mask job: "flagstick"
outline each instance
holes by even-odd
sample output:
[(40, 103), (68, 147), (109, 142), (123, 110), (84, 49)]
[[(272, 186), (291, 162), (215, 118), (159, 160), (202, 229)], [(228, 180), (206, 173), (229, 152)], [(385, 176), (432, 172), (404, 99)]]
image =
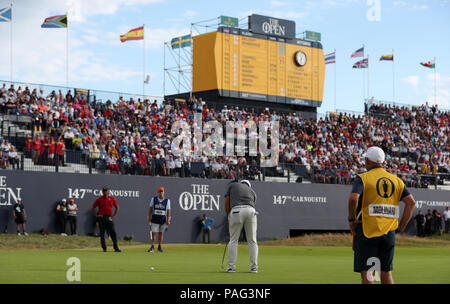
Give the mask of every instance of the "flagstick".
[(336, 48), (334, 51), (335, 55), (334, 72), (334, 112), (336, 112)]

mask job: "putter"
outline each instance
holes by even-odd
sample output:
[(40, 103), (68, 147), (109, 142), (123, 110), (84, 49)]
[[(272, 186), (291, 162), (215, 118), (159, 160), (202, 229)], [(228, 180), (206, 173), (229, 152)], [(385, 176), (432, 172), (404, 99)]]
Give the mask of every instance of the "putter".
[(224, 269), (224, 260), (226, 251), (228, 244), (228, 242), (226, 242), (226, 245), (223, 253), (222, 262), (221, 269)]

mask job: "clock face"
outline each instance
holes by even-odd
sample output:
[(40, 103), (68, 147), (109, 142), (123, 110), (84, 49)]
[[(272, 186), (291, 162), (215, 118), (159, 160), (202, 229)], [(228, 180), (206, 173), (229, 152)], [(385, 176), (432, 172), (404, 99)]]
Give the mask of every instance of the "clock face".
[(295, 57), (295, 63), (299, 66), (303, 66), (305, 65), (307, 60), (305, 52), (299, 51), (295, 54), (294, 59)]

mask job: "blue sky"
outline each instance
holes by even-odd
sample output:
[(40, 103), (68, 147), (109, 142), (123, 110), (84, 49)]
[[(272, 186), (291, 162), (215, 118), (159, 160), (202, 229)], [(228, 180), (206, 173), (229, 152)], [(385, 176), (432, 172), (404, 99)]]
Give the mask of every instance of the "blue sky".
[[(46, 17), (69, 12), (69, 86), (141, 94), (143, 76), (142, 71), (143, 41), (120, 42), (119, 36), (142, 24), (146, 24), (146, 73), (151, 75), (150, 83), (144, 87), (147, 95), (163, 96), (163, 64), (164, 58), (163, 43), (176, 36), (189, 33), (191, 23), (226, 15), (241, 18), (256, 13), (295, 21), (297, 33), (309, 30), (321, 32), (324, 54), (337, 50), (337, 64), (327, 65), (323, 103), (318, 112), (334, 111), (334, 68), (337, 76), (337, 108), (356, 111), (363, 111), (363, 96), (389, 101), (393, 99), (392, 63), (377, 61), (382, 54), (390, 54), (394, 49), (395, 93), (395, 102), (419, 105), (427, 101), (434, 104), (434, 71), (423, 67), (418, 63), (436, 58), (437, 102), (443, 108), (450, 109), (450, 5), (450, 1), (426, 0), (403, 1), (373, 0), (321, 0), (315, 1), (275, 0), (235, 1), (119, 0), (13, 0), (13, 80), (22, 82), (66, 85), (66, 29), (41, 29), (40, 25)], [(0, 23), (0, 79), (10, 80), (10, 23)], [(356, 58), (350, 58), (351, 53), (363, 45), (370, 59), (369, 77), (361, 70), (351, 69)], [(175, 92), (166, 77), (166, 93)], [(0, 8), (9, 5), (10, 1), (0, 0)], [(166, 52), (167, 63), (171, 56)]]

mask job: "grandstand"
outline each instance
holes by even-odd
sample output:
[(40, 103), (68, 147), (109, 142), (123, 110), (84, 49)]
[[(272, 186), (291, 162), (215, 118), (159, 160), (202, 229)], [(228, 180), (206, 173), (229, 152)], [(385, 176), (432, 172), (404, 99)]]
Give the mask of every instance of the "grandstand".
[[(362, 153), (369, 145), (380, 145), (387, 153), (386, 168), (403, 179), (408, 187), (448, 189), (450, 152), (449, 141), (449, 122), (448, 113), (426, 103), (420, 107), (382, 103), (367, 99), (365, 113), (338, 112), (325, 114), (316, 119), (304, 118), (298, 112), (282, 113), (268, 109), (258, 113), (252, 108), (227, 107), (217, 110), (194, 96), (185, 102), (152, 97), (144, 99), (118, 93), (111, 94), (118, 99), (99, 100), (94, 92), (88, 97), (81, 91), (74, 95), (64, 89), (45, 91), (46, 87), (41, 85), (36, 88), (23, 84), (4, 81), (0, 91), (2, 169), (15, 170), (96, 174), (111, 174), (191, 177), (225, 179), (244, 178), (264, 181), (341, 184), (350, 184), (363, 165)], [(260, 167), (260, 157), (237, 157), (233, 156), (189, 158), (176, 157), (172, 152), (170, 126), (179, 118), (192, 119), (194, 113), (202, 113), (203, 121), (218, 120), (225, 126), (225, 120), (278, 120), (280, 124), (280, 150), (278, 166), (271, 168)], [(10, 155), (11, 145), (18, 151)], [(62, 143), (58, 146), (57, 138), (62, 138)]]

